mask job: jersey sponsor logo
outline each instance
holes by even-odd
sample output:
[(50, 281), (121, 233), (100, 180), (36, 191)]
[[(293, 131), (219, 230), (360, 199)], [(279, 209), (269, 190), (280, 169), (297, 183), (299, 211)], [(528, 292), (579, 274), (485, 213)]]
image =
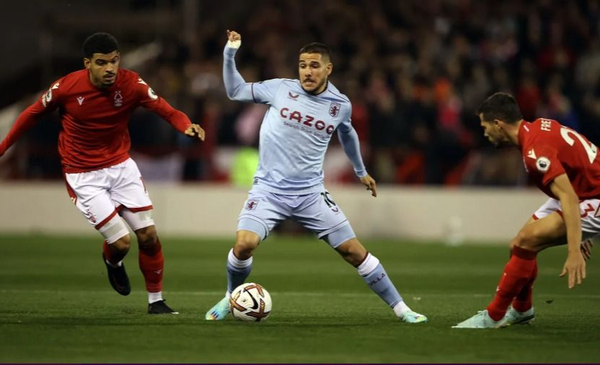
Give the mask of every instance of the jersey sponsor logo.
[(329, 115), (332, 117), (337, 117), (339, 114), (341, 108), (341, 104), (336, 102), (331, 102), (329, 109)]
[(84, 101), (84, 97), (80, 96), (76, 98), (78, 103), (81, 106), (82, 105)]
[(326, 125), (325, 121), (319, 120), (315, 120), (313, 116), (307, 114), (305, 115), (297, 111), (291, 111), (289, 108), (285, 107), (280, 110), (280, 116), (291, 121), (295, 121), (309, 127), (314, 128), (319, 131), (325, 131), (326, 133), (331, 135), (336, 128), (332, 125)]
[(534, 149), (533, 148), (528, 152), (527, 157), (534, 159), (537, 159)]
[(293, 100), (297, 100), (299, 96), (299, 94), (296, 95), (292, 94), (291, 90), (289, 93), (288, 91), (288, 98)]
[(539, 171), (543, 173), (547, 172), (549, 169), (551, 163), (549, 159), (545, 157), (541, 156), (543, 157), (539, 157), (536, 161), (536, 166), (538, 170)]
[(123, 104), (123, 98), (122, 94), (120, 90), (116, 90), (114, 96), (114, 107), (121, 107)]

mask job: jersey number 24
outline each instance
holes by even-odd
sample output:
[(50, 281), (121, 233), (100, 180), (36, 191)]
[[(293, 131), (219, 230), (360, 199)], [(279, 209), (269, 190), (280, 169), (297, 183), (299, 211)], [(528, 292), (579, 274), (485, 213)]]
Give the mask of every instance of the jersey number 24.
[(590, 163), (593, 163), (596, 157), (597, 153), (597, 147), (592, 143), (587, 141), (578, 133), (568, 128), (564, 127), (560, 130), (562, 138), (572, 147), (576, 141), (570, 136), (573, 136), (580, 141), (586, 152)]

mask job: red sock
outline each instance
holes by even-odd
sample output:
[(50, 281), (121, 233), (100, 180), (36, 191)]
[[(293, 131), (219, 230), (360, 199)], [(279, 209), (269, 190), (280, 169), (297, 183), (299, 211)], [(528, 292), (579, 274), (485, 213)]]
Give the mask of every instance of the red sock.
[(144, 277), (147, 291), (153, 293), (162, 291), (162, 285), (164, 262), (160, 242), (158, 237), (156, 243), (152, 245), (140, 245), (139, 250), (139, 263), (140, 269)]
[(510, 304), (513, 300), (523, 289), (531, 279), (536, 262), (536, 252), (523, 249), (519, 247), (514, 247), (511, 258), (505, 267), (504, 272), (499, 282), (494, 299), (487, 307), (488, 313), (493, 320), (497, 321), (503, 318)]
[(121, 261), (123, 260), (126, 254), (120, 253), (113, 249), (113, 246), (108, 244), (106, 240), (103, 243), (103, 251), (105, 259), (109, 261), (111, 264), (116, 265)]
[(532, 308), (532, 292), (534, 283), (537, 277), (538, 268), (537, 259), (530, 279), (523, 289), (516, 297), (513, 301), (512, 305), (514, 309), (520, 312), (524, 312)]

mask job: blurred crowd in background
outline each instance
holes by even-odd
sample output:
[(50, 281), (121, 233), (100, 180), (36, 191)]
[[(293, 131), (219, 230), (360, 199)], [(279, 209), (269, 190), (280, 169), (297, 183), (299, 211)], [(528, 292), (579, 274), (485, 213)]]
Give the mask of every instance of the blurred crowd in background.
[[(151, 166), (157, 179), (168, 177), (178, 181), (228, 181), (231, 172), (220, 168), (223, 158), (235, 162), (239, 152), (258, 147), (258, 131), (266, 106), (228, 101), (222, 83), (222, 53), (228, 28), (241, 32), (243, 44), (236, 58), (239, 70), (248, 82), (274, 78), (296, 78), (298, 50), (307, 42), (320, 41), (332, 47), (334, 70), (330, 79), (353, 103), (353, 124), (359, 135), (367, 168), (379, 183), (406, 184), (518, 186), (528, 184), (518, 149), (495, 149), (483, 137), (475, 111), (487, 96), (498, 91), (510, 92), (517, 98), (525, 119), (531, 121), (539, 117), (552, 118), (585, 134), (593, 143), (600, 144), (600, 1), (505, 0), (500, 1), (455, 0), (397, 1), (355, 0), (254, 1), (202, 1), (198, 10), (196, 27), (191, 38), (176, 30), (157, 37), (163, 49), (160, 55), (136, 71), (164, 98), (203, 126), (207, 133), (206, 142), (199, 144), (179, 135), (156, 115), (142, 110), (136, 111), (130, 125), (135, 160), (141, 165)], [(11, 178), (61, 178), (55, 143), (59, 128), (57, 114), (37, 125), (20, 145), (12, 163)], [(333, 173), (329, 181), (356, 182), (349, 164)], [(131, 1), (128, 6), (132, 14), (142, 11), (153, 2)], [(130, 35), (106, 27), (125, 46)], [(182, 1), (169, 1), (167, 7), (176, 14), (181, 12)], [(41, 91), (62, 74), (57, 74), (39, 85)], [(79, 49), (73, 49), (72, 58), (79, 62), (81, 57)], [(331, 150), (339, 150), (339, 143), (333, 140)], [(126, 60), (127, 47), (121, 49)]]

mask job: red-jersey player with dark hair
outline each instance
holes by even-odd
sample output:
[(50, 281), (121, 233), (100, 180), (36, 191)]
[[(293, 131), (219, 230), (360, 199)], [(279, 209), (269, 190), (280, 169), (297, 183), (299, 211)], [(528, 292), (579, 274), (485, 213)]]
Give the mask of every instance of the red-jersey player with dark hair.
[(554, 120), (538, 119), (530, 123), (523, 120), (520, 110), (514, 98), (507, 93), (497, 93), (484, 100), (477, 113), (486, 137), (496, 146), (509, 145), (517, 146), (521, 150), (526, 170), (535, 184), (551, 198), (538, 209), (510, 243), (511, 255), (499, 283), (493, 300), (485, 310), (458, 324), (453, 328), (495, 328), (528, 323), (534, 318), (534, 309), (532, 305), (532, 287), (537, 275), (537, 253), (549, 247), (567, 244), (567, 258), (560, 276), (567, 275), (569, 289), (581, 283), (586, 276), (586, 264), (584, 256), (588, 257), (590, 252), (588, 239), (600, 233), (600, 162), (597, 157), (597, 148), (582, 135)]
[(136, 164), (129, 156), (130, 142), (128, 123), (132, 112), (139, 106), (152, 110), (171, 124), (181, 133), (204, 140), (205, 132), (199, 125), (193, 124), (185, 114), (173, 108), (153, 91), (135, 72), (119, 68), (120, 56), (117, 39), (106, 33), (95, 33), (86, 39), (83, 45), (84, 64), (85, 69), (71, 73), (56, 81), (36, 102), (21, 113), (6, 137), (0, 144), (0, 156), (44, 114), (59, 110), (62, 128), (59, 135), (58, 148), (69, 195), (77, 207), (104, 238), (102, 258), (107, 268), (110, 285), (121, 295), (129, 295), (131, 288), (122, 260), (130, 249), (130, 236), (123, 219), (136, 234), (139, 248), (139, 264), (145, 280), (149, 300), (148, 314), (178, 314), (165, 304), (162, 296), (163, 260), (160, 241), (152, 218), (152, 204)]

